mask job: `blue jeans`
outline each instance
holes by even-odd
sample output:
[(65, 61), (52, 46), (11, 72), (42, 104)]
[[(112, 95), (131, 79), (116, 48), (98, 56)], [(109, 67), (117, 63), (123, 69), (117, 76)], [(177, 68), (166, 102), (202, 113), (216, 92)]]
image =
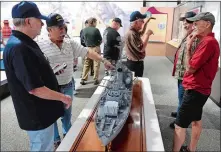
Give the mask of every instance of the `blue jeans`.
[(178, 97), (179, 101), (177, 111), (178, 112), (180, 107), (181, 107), (183, 99), (184, 92), (184, 88), (182, 84), (182, 80), (178, 80)]
[[(72, 109), (72, 105), (67, 109), (65, 109), (65, 112), (63, 117), (61, 118), (62, 124), (62, 129), (63, 135), (67, 134), (67, 133), (71, 127), (71, 119), (72, 113), (71, 115)], [(69, 95), (73, 100), (73, 95), (74, 85), (75, 87), (74, 79), (72, 79), (71, 82), (65, 85), (60, 86), (60, 92), (66, 95)], [(59, 135), (58, 126), (56, 121), (54, 124), (54, 142), (61, 141), (61, 139)], [(65, 108), (65, 104), (64, 107)]]
[(53, 151), (54, 149), (54, 141), (53, 136), (54, 138), (54, 126), (53, 124), (47, 128), (41, 130), (35, 131), (27, 131), (28, 135), (30, 139), (30, 151)]

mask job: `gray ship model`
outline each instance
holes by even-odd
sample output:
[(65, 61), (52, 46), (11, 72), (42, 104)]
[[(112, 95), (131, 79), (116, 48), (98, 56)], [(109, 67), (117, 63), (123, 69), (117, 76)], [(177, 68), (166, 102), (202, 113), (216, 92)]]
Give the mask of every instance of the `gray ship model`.
[(111, 72), (111, 77), (104, 91), (101, 95), (98, 105), (98, 108), (95, 117), (95, 125), (97, 133), (103, 145), (106, 146), (117, 136), (125, 124), (130, 112), (132, 99), (132, 94), (133, 76), (131, 71), (120, 61), (116, 64), (116, 69)]

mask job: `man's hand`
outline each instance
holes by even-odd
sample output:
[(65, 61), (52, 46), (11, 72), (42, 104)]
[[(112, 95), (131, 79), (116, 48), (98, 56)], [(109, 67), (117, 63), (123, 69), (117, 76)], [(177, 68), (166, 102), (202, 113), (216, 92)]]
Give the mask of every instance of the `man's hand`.
[(67, 105), (66, 106), (65, 108), (68, 109), (71, 105), (72, 101), (71, 97), (67, 95), (63, 95), (61, 99), (60, 100)]
[(149, 29), (146, 33), (149, 37), (151, 35), (154, 34), (152, 30)]
[(64, 69), (60, 70), (59, 71), (55, 73), (55, 75), (59, 75), (63, 73), (64, 73)]
[(147, 18), (143, 21), (148, 22), (153, 19), (153, 20), (157, 20), (155, 19), (157, 18), (151, 17)]
[(156, 18), (152, 17), (151, 17), (147, 20), (152, 20), (150, 19), (156, 20)]
[[(64, 73), (64, 69), (63, 69), (59, 70), (59, 71), (55, 73), (55, 75), (59, 75), (63, 73)], [(53, 70), (61, 65), (57, 65), (51, 69), (53, 69)]]
[(104, 62), (104, 65), (107, 70), (111, 70), (115, 68), (108, 60), (104, 59), (103, 64)]
[(198, 35), (197, 32), (192, 32), (189, 36), (188, 34), (186, 41), (187, 39), (187, 50), (189, 51), (192, 49), (190, 49), (192, 45), (194, 40), (197, 36)]

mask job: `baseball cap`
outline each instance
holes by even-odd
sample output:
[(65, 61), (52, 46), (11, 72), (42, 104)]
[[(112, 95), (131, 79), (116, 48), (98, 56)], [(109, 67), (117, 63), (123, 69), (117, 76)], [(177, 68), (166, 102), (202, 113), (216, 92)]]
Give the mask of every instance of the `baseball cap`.
[(209, 12), (202, 12), (193, 17), (189, 18), (186, 19), (189, 21), (194, 21), (192, 22), (202, 20), (206, 21), (210, 21), (213, 26), (215, 23), (215, 18), (213, 14)]
[(184, 16), (179, 18), (180, 21), (184, 21), (182, 20), (189, 18), (196, 16), (196, 13), (192, 11), (188, 12), (186, 12)]
[(132, 22), (138, 19), (144, 19), (148, 16), (146, 14), (142, 14), (138, 11), (135, 11), (131, 13), (130, 18), (130, 22)]
[(61, 26), (65, 24), (65, 21), (61, 15), (56, 13), (52, 13), (48, 16), (48, 20), (46, 20), (47, 27), (56, 26)]
[(36, 4), (33, 2), (32, 2), (23, 1), (13, 6), (12, 11), (12, 18), (26, 18), (33, 17), (45, 20), (49, 19), (47, 17), (41, 14)]
[(120, 27), (122, 27), (122, 23), (120, 18), (115, 18), (112, 20), (120, 24)]

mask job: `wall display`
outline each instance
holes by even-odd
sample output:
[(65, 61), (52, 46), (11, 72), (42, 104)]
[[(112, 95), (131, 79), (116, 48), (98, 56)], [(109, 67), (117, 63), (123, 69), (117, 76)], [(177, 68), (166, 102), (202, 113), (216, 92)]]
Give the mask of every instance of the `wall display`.
[[(123, 27), (119, 29), (120, 36), (124, 36), (130, 26), (129, 17), (132, 11), (138, 10), (142, 7), (143, 3), (144, 2), (106, 2), (99, 0), (95, 2), (80, 1), (78, 2), (66, 2), (62, 1), (58, 2), (49, 1), (41, 2), (36, 2), (40, 10), (43, 14), (48, 15), (51, 13), (58, 13), (62, 15), (64, 19), (68, 20), (70, 23), (68, 26), (68, 33), (71, 36), (75, 37), (79, 37), (80, 35), (80, 31), (83, 27), (84, 29), (84, 24), (85, 20), (91, 17), (95, 17), (98, 21), (97, 26), (102, 34), (108, 25), (110, 25), (110, 19), (117, 17), (121, 19)], [(16, 4), (18, 2), (1, 2), (1, 12), (5, 12), (1, 14), (1, 19), (8, 19), (10, 23), (12, 23), (11, 14), (11, 12), (12, 6)], [(41, 35), (36, 39), (40, 39), (42, 37), (47, 36), (47, 31), (45, 25), (42, 29)]]
[(155, 35), (151, 35), (149, 39), (149, 42), (165, 42), (166, 35), (167, 23), (167, 14), (152, 14), (152, 17), (156, 18), (156, 20), (150, 20), (150, 21), (147, 26), (147, 28), (152, 30), (154, 34)]
[(167, 13), (164, 13), (159, 11), (154, 7), (150, 7), (145, 13), (147, 16), (147, 18), (153, 17), (157, 19), (153, 20), (150, 20), (150, 21), (147, 26), (147, 29), (151, 29), (153, 31), (154, 35), (151, 35), (149, 39), (149, 42), (165, 42), (166, 40), (167, 23)]

